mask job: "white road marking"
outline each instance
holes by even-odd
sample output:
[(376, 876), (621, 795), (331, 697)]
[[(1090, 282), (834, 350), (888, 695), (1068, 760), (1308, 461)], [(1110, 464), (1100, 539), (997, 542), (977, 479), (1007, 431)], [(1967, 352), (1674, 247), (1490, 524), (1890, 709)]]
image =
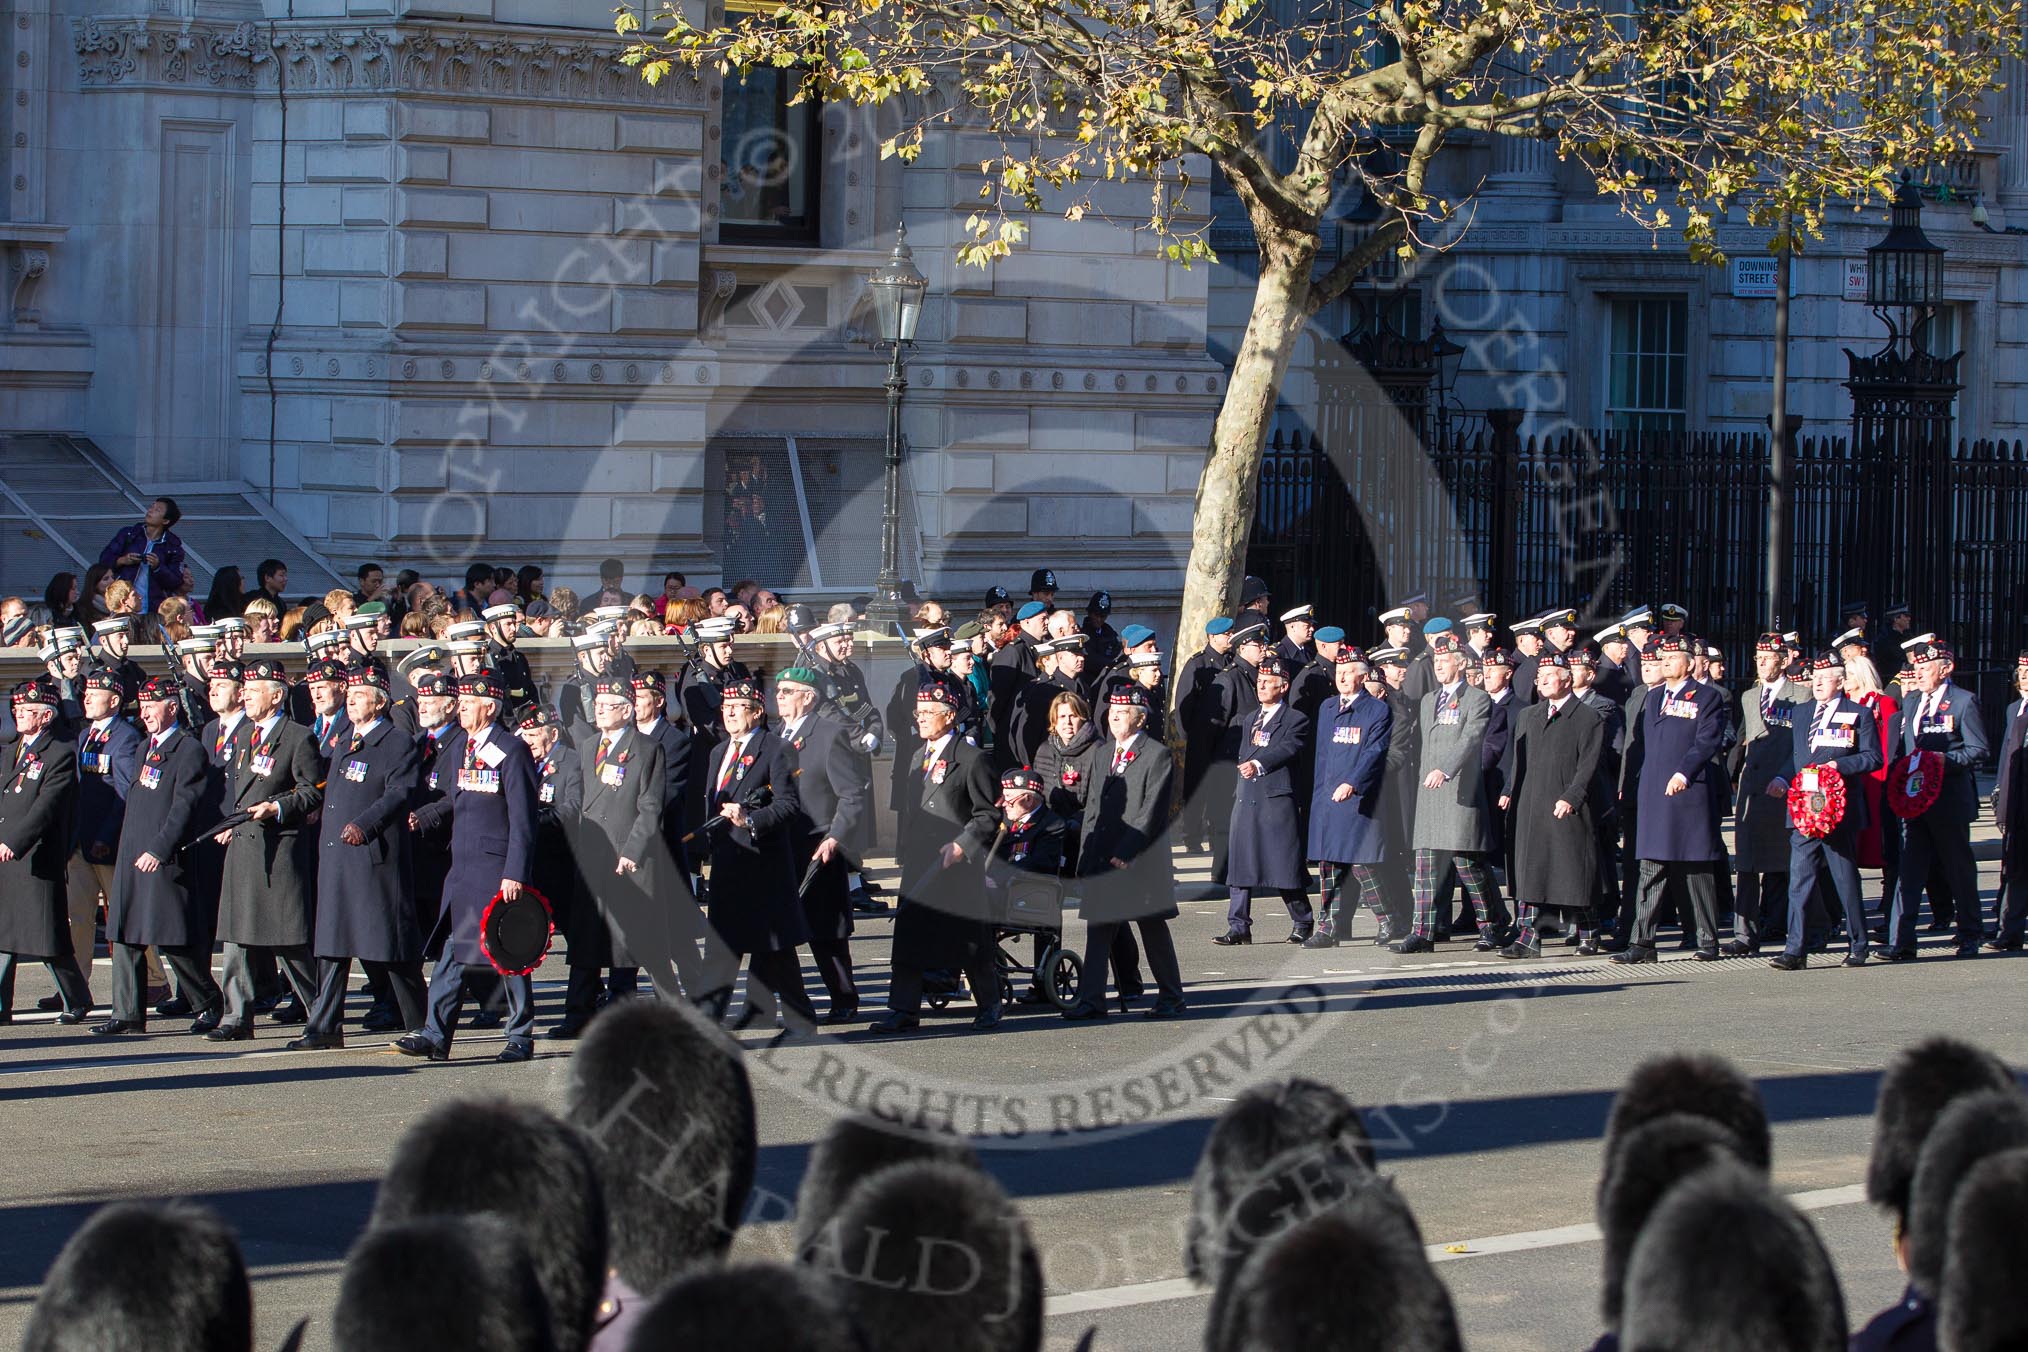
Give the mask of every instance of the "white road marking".
[[(1046, 1314), (1052, 1316), (1087, 1313), (1210, 1295), (1209, 1289), (1187, 1278), (1176, 1278), (1051, 1296), (1046, 1300)], [(1432, 1263), (1568, 1246), (1597, 1241), (1602, 1237), (1598, 1227), (1590, 1222), (1427, 1246), (1426, 1253)], [(1864, 1202), (1864, 1186), (1856, 1184), (1789, 1194), (1785, 1199), (1798, 1209), (1807, 1212)]]

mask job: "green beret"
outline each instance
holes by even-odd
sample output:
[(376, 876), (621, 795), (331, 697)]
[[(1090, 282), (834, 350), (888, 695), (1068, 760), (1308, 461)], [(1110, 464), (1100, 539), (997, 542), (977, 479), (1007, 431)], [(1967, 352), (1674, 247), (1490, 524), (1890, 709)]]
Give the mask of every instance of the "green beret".
[(816, 670), (800, 665), (785, 669), (777, 675), (777, 684), (787, 683), (804, 686), (818, 691), (823, 685), (823, 678)]

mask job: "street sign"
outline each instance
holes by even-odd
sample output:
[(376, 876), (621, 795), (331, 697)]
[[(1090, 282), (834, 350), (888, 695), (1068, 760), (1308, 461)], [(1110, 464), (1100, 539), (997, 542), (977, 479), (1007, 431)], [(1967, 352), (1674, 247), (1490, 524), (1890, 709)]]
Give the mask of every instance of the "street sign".
[(1863, 302), (1867, 299), (1869, 274), (1868, 259), (1862, 257), (1844, 259), (1843, 295), (1845, 300)]
[(1737, 298), (1773, 298), (1776, 294), (1776, 277), (1778, 261), (1774, 256), (1731, 258), (1731, 294)]

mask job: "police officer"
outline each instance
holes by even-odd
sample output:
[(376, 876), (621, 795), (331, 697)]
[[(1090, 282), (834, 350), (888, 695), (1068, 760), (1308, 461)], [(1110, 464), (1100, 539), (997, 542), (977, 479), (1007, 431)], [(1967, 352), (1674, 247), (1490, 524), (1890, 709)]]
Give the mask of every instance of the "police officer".
[(686, 809), (688, 820), (701, 822), (710, 814), (705, 804), (710, 754), (726, 735), (720, 716), (724, 690), (728, 684), (749, 679), (747, 668), (733, 659), (733, 621), (722, 618), (700, 620), (692, 627), (698, 642), (696, 656), (684, 670), (679, 695), (692, 733)]
[(1687, 931), (1694, 927), (1699, 959), (1718, 958), (1716, 870), (1724, 866), (1726, 854), (1718, 829), (1725, 783), (1716, 757), (1723, 742), (1726, 724), (1723, 693), (1690, 679), (1690, 641), (1677, 633), (1657, 639), (1661, 684), (1647, 691), (1640, 717), (1640, 735), (1625, 772), (1637, 789), (1638, 905), (1629, 947), (1614, 956), (1615, 963), (1656, 962), (1655, 939), (1658, 911), (1673, 890)]
[[(447, 1060), (463, 1002), (466, 968), (488, 963), (480, 931), (492, 900), (514, 901), (532, 876), (538, 794), (532, 758), (525, 744), (497, 724), (506, 694), (496, 674), (484, 672), (457, 678), (458, 722), (466, 735), (450, 794), (414, 814), (418, 825), (438, 814), (452, 821), (451, 868), (444, 885), (444, 906), (437, 929), (445, 935), (442, 955), (430, 978), (426, 1026), (397, 1040), (394, 1046), (405, 1055)], [(501, 974), (508, 1008), (505, 1045), (495, 1058), (506, 1064), (532, 1059), (534, 1003), (531, 977), (524, 972)]]
[(1811, 664), (1811, 699), (1795, 709), (1791, 722), (1790, 753), (1776, 783), (1785, 797), (1798, 779), (1805, 797), (1824, 791), (1820, 782), (1834, 773), (1841, 778), (1845, 796), (1844, 814), (1827, 836), (1813, 836), (1791, 827), (1792, 854), (1788, 870), (1788, 936), (1783, 952), (1769, 962), (1775, 970), (1794, 971), (1806, 966), (1810, 938), (1805, 932), (1808, 905), (1820, 879), (1827, 877), (1838, 899), (1847, 926), (1848, 952), (1842, 966), (1861, 966), (1867, 961), (1868, 943), (1857, 863), (1857, 844), (1869, 821), (1863, 779), (1884, 763), (1873, 711), (1843, 695), (1844, 661), (1834, 650), (1819, 654)]
[(1005, 644), (994, 653), (989, 661), (990, 717), (995, 762), (1003, 769), (1025, 763), (1014, 749), (1010, 727), (1020, 702), (1021, 689), (1036, 677), (1039, 666), (1035, 647), (1048, 639), (1049, 608), (1043, 601), (1031, 600), (1015, 610), (1016, 629)]
[[(675, 867), (661, 847), (667, 765), (661, 740), (643, 736), (635, 724), (634, 690), (626, 679), (608, 675), (597, 684), (592, 698), (593, 730), (579, 748), (581, 814), (576, 836), (581, 889), (567, 911), (569, 970), (563, 1018), (547, 1035), (564, 1041), (579, 1035), (605, 999), (638, 992), (641, 959), (671, 946), (674, 922), (687, 919), (690, 934), (699, 931), (695, 905), (679, 877), (662, 878)], [(600, 972), (610, 968), (610, 983), (602, 989)], [(692, 732), (691, 750), (704, 739)]]
[(165, 678), (152, 678), (140, 692), (141, 716), (148, 739), (123, 819), (107, 922), (113, 973), (111, 1017), (92, 1028), (100, 1037), (145, 1031), (145, 1008), (142, 1002), (146, 946), (156, 946), (196, 1019), (191, 1031), (200, 1035), (216, 1028), (224, 999), (210, 972), (211, 916), (201, 914), (181, 848), (194, 831), (210, 824), (203, 816), (208, 765), (203, 747), (180, 723), (176, 688)]
[(796, 949), (810, 937), (797, 895), (796, 826), (801, 813), (795, 749), (766, 732), (761, 689), (743, 678), (725, 685), (721, 714), (727, 737), (712, 751), (706, 807), (724, 821), (709, 837), (711, 873), (704, 979), (699, 1005), (718, 1018), (725, 1014), (742, 957), (750, 967), (746, 1021), (772, 1016), (775, 1000), (791, 1013), (790, 1030), (806, 1030), (816, 1019), (804, 986)]
[(57, 1022), (69, 1025), (83, 1023), (92, 1004), (88, 984), (75, 953), (66, 898), (66, 875), (78, 785), (77, 750), (52, 731), (58, 697), (51, 680), (35, 677), (14, 687), (10, 702), (18, 737), (0, 748), (0, 1026), (11, 1022), (17, 963), (22, 959), (44, 961), (54, 977), (61, 1006)]
[(1210, 818), (1219, 815), (1199, 789), (1217, 753), (1218, 727), (1215, 718), (1214, 681), (1230, 662), (1232, 617), (1218, 615), (1205, 624), (1205, 645), (1186, 659), (1176, 675), (1176, 713), (1184, 734), (1183, 809), (1180, 828), (1184, 842), (1194, 848), (1209, 848)]
[(208, 1036), (213, 1042), (252, 1038), (256, 983), (251, 950), (268, 949), (306, 1009), (315, 1000), (316, 978), (309, 954), (318, 856), (314, 819), (323, 802), (324, 771), (311, 730), (284, 717), (287, 683), (284, 669), (274, 659), (260, 659), (244, 670), (245, 733), (229, 742), (224, 812), (247, 818), (213, 839), (224, 844), (218, 934), (225, 945), (225, 1014)]
[(1102, 674), (1118, 662), (1125, 648), (1123, 637), (1108, 623), (1113, 601), (1109, 592), (1101, 590), (1093, 593), (1089, 600), (1086, 615), (1081, 628), (1086, 639), (1085, 652), (1087, 669), (1096, 675)]
[(1052, 569), (1042, 568), (1032, 571), (1029, 587), (1029, 595), (1031, 600), (1042, 604), (1051, 610), (1055, 609), (1055, 598), (1059, 588), (1057, 579)]
[(522, 616), (520, 603), (511, 601), (486, 608), (482, 613), (488, 647), (486, 663), (498, 676), (502, 685), (510, 714), (518, 718), (520, 711), (540, 701), (540, 694), (525, 655), (516, 648)]
[(416, 742), (386, 717), (391, 695), (385, 676), (370, 666), (347, 672), (345, 725), (331, 748), (321, 820), (313, 951), (319, 962), (317, 994), (303, 1035), (287, 1045), (294, 1050), (342, 1049), (344, 1005), (353, 960), (386, 981), (403, 1029), (421, 1028), (424, 1018), (421, 966), (424, 943), (411, 894), (411, 808), (418, 784), (419, 751)]
[(1313, 936), (1314, 916), (1307, 895), (1306, 847), (1296, 797), (1301, 790), (1297, 770), (1310, 735), (1309, 721), (1286, 701), (1293, 672), (1287, 661), (1268, 655), (1256, 667), (1257, 707), (1238, 728), (1237, 788), (1231, 813), (1226, 878), (1229, 893), (1228, 928), (1212, 942), (1224, 946), (1251, 943), (1251, 898), (1256, 889), (1278, 892), (1293, 923), (1287, 942), (1300, 944)]
[(794, 823), (793, 856), (799, 895), (813, 959), (830, 998), (825, 1024), (846, 1024), (856, 1015), (859, 999), (848, 942), (854, 929), (848, 879), (864, 833), (870, 775), (863, 755), (850, 744), (842, 724), (815, 712), (822, 675), (807, 667), (792, 667), (779, 674), (774, 694), (779, 739), (795, 752), (798, 813)]

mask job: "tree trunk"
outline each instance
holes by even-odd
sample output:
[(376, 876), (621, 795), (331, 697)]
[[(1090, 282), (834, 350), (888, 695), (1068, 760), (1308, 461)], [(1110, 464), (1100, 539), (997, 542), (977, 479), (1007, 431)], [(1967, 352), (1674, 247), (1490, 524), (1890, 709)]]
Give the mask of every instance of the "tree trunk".
[(1219, 615), (1232, 613), (1240, 583), (1257, 492), (1263, 449), (1298, 335), (1306, 323), (1306, 306), (1319, 240), (1315, 233), (1284, 231), (1260, 236), (1260, 277), (1248, 324), (1233, 365), (1198, 490), (1176, 648), (1178, 660), (1201, 646), (1206, 622)]

